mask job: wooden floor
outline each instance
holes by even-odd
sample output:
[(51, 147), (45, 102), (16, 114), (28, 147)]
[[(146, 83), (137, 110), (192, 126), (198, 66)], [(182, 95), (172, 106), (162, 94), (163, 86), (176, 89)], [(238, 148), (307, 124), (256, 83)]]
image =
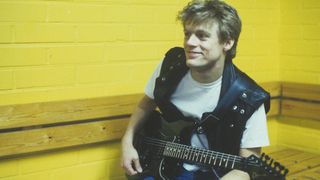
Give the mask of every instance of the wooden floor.
[(274, 159), (279, 162), (285, 166), (289, 169), (289, 172), (287, 176), (287, 180), (320, 180), (320, 154), (317, 154), (309, 153), (298, 150), (282, 147), (267, 147), (269, 148), (264, 148), (263, 151)]

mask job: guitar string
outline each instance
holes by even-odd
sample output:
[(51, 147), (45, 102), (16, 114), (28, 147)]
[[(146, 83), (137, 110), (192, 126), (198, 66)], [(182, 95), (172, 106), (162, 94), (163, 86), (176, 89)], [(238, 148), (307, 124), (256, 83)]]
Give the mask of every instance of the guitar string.
[[(237, 163), (244, 162), (242, 157), (237, 156), (235, 155), (231, 155), (214, 151), (204, 149), (195, 147), (190, 147), (186, 145), (177, 143), (173, 143), (168, 141), (165, 141), (157, 139), (146, 137), (144, 138), (150, 145), (154, 145), (163, 148), (167, 146), (167, 145), (171, 146), (168, 148), (176, 148), (173, 146), (177, 145), (181, 147), (181, 148), (188, 149), (188, 151), (195, 153), (202, 151), (205, 151), (208, 155), (211, 154), (210, 157), (214, 157), (212, 156), (213, 154), (215, 158), (224, 159), (224, 157), (228, 157), (229, 155), (229, 159), (230, 157), (234, 157), (230, 159), (233, 159), (232, 161), (237, 162)], [(253, 163), (248, 162), (247, 161), (248, 165), (257, 166), (257, 167), (259, 166)], [(175, 152), (170, 152), (168, 153), (172, 153), (168, 155), (173, 156), (177, 156), (171, 154)], [(164, 149), (163, 150), (164, 152)]]
[[(182, 148), (187, 148), (187, 149), (192, 151), (194, 152), (207, 151), (209, 151), (208, 150), (196, 147), (190, 147), (186, 145), (177, 143), (173, 143), (168, 141), (159, 140), (160, 139), (158, 139), (149, 138), (145, 140), (150, 140), (149, 142), (155, 143), (153, 142), (155, 142), (163, 146), (164, 148), (167, 145), (171, 145), (173, 149), (174, 147), (174, 145), (178, 145)], [(211, 154), (215, 155), (219, 157), (229, 156), (233, 156), (235, 160), (235, 158), (236, 158), (241, 161), (242, 159), (241, 157), (233, 155), (231, 155), (210, 150)], [(206, 153), (209, 154), (208, 152)]]
[[(221, 160), (219, 161), (220, 165), (222, 162), (220, 163), (220, 161), (224, 159), (223, 157), (226, 156), (233, 156), (234, 162), (241, 163), (245, 162), (241, 159), (242, 158), (234, 155), (225, 154), (213, 151), (213, 152), (210, 153), (212, 154), (216, 154), (214, 158), (219, 159)], [(191, 151), (190, 154), (193, 153), (195, 153), (200, 150), (204, 150), (203, 149), (199, 149), (199, 148), (184, 146), (186, 147)], [(168, 146), (166, 145), (168, 144), (162, 144), (160, 143), (160, 147), (159, 145), (159, 143), (156, 143), (152, 142), (148, 144), (153, 145), (154, 145), (159, 147), (163, 148), (163, 154), (164, 152), (164, 147)], [(260, 166), (254, 163), (248, 162), (247, 162), (248, 165), (259, 167)], [(168, 154), (168, 156), (172, 156), (175, 157), (174, 155), (170, 154)], [(169, 153), (175, 153), (170, 151)], [(209, 152), (207, 151), (208, 155), (210, 151)], [(165, 143), (169, 143), (171, 142), (167, 142)], [(189, 160), (191, 159), (187, 159), (185, 160)], [(194, 156), (196, 155), (194, 154), (193, 154)]]

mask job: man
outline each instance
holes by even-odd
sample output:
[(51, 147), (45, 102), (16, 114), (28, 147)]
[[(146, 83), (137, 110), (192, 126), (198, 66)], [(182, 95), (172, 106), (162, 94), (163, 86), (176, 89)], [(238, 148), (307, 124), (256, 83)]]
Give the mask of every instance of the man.
[[(232, 60), (235, 56), (238, 39), (241, 31), (241, 22), (236, 10), (229, 5), (218, 0), (211, 0), (199, 1), (195, 0), (189, 3), (179, 14), (178, 18), (182, 23), (184, 30), (184, 51), (178, 48), (171, 49), (166, 55), (165, 59), (160, 63), (147, 85), (144, 96), (133, 113), (126, 132), (122, 140), (122, 166), (128, 175), (134, 175), (143, 171), (140, 164), (138, 154), (132, 143), (137, 125), (146, 119), (157, 106), (167, 119), (183, 118), (190, 118), (197, 122), (214, 122), (213, 117), (220, 117), (218, 125), (203, 125), (204, 131), (193, 131), (190, 140), (191, 145), (207, 149), (213, 149), (222, 152), (247, 157), (253, 154), (259, 156), (261, 147), (269, 145), (266, 123), (266, 113), (269, 109), (269, 95), (252, 80), (233, 65)], [(203, 180), (207, 179), (240, 180), (251, 179), (245, 171), (235, 170), (220, 172), (184, 162), (181, 173), (169, 179), (196, 179)], [(240, 87), (246, 87), (240, 90), (231, 91)], [(153, 179), (151, 176), (144, 179)], [(235, 84), (240, 84), (237, 88)]]

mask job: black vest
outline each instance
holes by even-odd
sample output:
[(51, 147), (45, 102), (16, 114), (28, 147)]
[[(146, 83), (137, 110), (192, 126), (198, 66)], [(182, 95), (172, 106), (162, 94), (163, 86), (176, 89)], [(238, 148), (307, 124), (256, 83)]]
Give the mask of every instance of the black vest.
[[(259, 86), (249, 77), (238, 69), (232, 62), (231, 58), (226, 57), (219, 100), (216, 109), (211, 112), (204, 112), (201, 119), (200, 124), (194, 126), (202, 126), (207, 135), (210, 149), (225, 153), (237, 155), (239, 154), (241, 138), (247, 121), (256, 110), (264, 103), (266, 112), (269, 112), (270, 98), (269, 94)], [(164, 117), (168, 121), (174, 121), (180, 119), (188, 119), (178, 109), (175, 105), (170, 102), (170, 98), (176, 89), (179, 83), (189, 69), (186, 65), (186, 60), (184, 50), (183, 48), (176, 47), (171, 49), (167, 52), (161, 68), (160, 74), (156, 81), (154, 93), (155, 101)], [(227, 100), (223, 101), (224, 96)]]

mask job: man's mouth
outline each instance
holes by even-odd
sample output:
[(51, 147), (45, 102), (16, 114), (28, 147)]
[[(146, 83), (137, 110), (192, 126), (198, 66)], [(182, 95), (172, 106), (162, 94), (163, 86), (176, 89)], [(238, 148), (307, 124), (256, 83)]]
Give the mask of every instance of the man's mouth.
[(191, 59), (199, 57), (199, 56), (203, 54), (201, 52), (193, 51), (187, 51), (187, 57)]

